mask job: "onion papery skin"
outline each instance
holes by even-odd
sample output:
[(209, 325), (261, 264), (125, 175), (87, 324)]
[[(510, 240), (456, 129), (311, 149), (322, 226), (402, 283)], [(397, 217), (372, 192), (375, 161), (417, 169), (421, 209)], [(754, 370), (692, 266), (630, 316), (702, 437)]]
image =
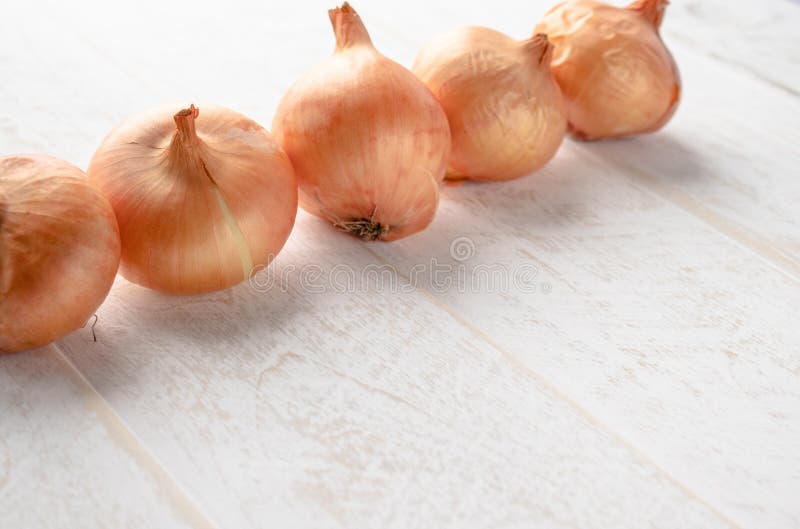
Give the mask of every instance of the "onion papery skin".
[(433, 220), (438, 205), (439, 185), (444, 177), (450, 146), (450, 132), (445, 114), (431, 93), (410, 71), (376, 51), (358, 15), (348, 4), (328, 12), (338, 41), (335, 53), (294, 84), (283, 97), (273, 121), (273, 133), (291, 159), (297, 173), (301, 208), (364, 240), (395, 240), (422, 230)]
[(546, 33), (556, 47), (552, 64), (552, 70), (566, 98), (570, 132), (576, 139), (597, 140), (646, 133), (660, 129), (673, 115), (680, 99), (681, 83), (676, 63), (658, 33), (667, 0), (639, 0), (624, 9), (589, 0), (571, 0), (556, 6), (545, 15), (533, 31)]
[(113, 210), (107, 200), (96, 187), (90, 184), (84, 172), (62, 160), (40, 155), (0, 156), (0, 353), (20, 352), (52, 343), (85, 324), (106, 297), (113, 283), (120, 261), (120, 238)]
[(483, 27), (467, 27), (442, 35), (424, 47), (416, 59), (413, 71), (431, 90), (444, 108), (451, 129), (452, 147), (449, 163), (448, 176), (455, 179), (505, 180), (524, 176), (544, 166), (556, 153), (564, 138), (567, 122), (563, 98), (550, 70), (552, 48), (545, 35), (538, 35), (526, 41), (517, 41), (499, 32)]
[(265, 129), (252, 120), (227, 108), (205, 104), (176, 112), (181, 106), (164, 106), (130, 117), (107, 136), (91, 161), (87, 174), (108, 198), (116, 214), (120, 229), (122, 244), (121, 274), (132, 282), (163, 292), (175, 294), (197, 294), (228, 288), (247, 278), (255, 266), (266, 264), (281, 250), (293, 227), (297, 208), (296, 179), (289, 159)]

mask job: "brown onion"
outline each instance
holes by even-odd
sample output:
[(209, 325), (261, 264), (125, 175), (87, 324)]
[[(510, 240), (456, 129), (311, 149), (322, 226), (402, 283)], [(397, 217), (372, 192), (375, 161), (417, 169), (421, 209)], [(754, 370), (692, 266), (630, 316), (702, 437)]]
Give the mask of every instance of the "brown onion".
[(298, 178), (301, 206), (308, 211), (331, 222), (336, 227), (367, 240), (394, 240), (422, 230), (432, 221), (438, 204), (439, 184), (444, 176), (450, 145), (450, 135), (445, 114), (429, 90), (409, 71), (376, 51), (358, 14), (346, 2), (342, 7), (328, 11), (336, 37), (336, 49), (333, 55), (297, 82), (282, 99), (273, 122), (274, 134), (293, 162)]
[(449, 177), (483, 180), (502, 180), (520, 177), (540, 168), (553, 157), (561, 144), (566, 130), (566, 117), (563, 98), (550, 70), (552, 48), (545, 35), (537, 35), (526, 41), (516, 41), (501, 33), (485, 27), (466, 27), (443, 35), (428, 44), (417, 57), (413, 71), (431, 90), (443, 106), (449, 122), (452, 136), (452, 148), (449, 164)]
[(120, 238), (112, 208), (100, 191), (90, 184), (81, 170), (61, 160), (39, 155), (0, 156), (0, 353), (19, 352), (51, 343), (85, 324), (108, 294), (117, 271), (120, 257)]
[(281, 250), (293, 226), (297, 205), (297, 189), (292, 167), (286, 155), (265, 129), (250, 119), (227, 108), (204, 105), (201, 112), (193, 106), (175, 113), (175, 107), (158, 108), (129, 118), (107, 136), (93, 158), (88, 171), (90, 179), (97, 184), (109, 199), (118, 219), (122, 241), (121, 273), (130, 281), (165, 292), (180, 294), (202, 293), (229, 287), (248, 277), (255, 266), (264, 265)]
[(655, 131), (663, 126), (674, 113), (680, 97), (680, 79), (676, 64), (659, 36), (659, 28), (668, 0), (637, 0), (624, 9), (591, 0), (569, 0), (551, 9), (535, 28), (535, 32), (546, 32), (556, 47), (552, 70), (566, 98), (571, 134), (579, 139), (591, 140), (618, 137)]

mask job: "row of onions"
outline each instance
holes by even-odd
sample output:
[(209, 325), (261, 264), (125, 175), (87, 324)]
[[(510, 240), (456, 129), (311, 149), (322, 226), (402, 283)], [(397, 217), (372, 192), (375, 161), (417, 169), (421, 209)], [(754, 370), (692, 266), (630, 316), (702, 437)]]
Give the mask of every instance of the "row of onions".
[(129, 118), (105, 138), (85, 172), (63, 161), (37, 154), (0, 157), (0, 352), (16, 352), (47, 344), (82, 326), (107, 296), (118, 269), (129, 281), (170, 294), (195, 294), (227, 288), (246, 279), (255, 266), (264, 264), (282, 248), (293, 226), (298, 205), (360, 239), (391, 241), (419, 232), (431, 223), (437, 208), (440, 184), (444, 178), (495, 181), (521, 177), (539, 169), (554, 156), (567, 132), (579, 139), (599, 140), (654, 131), (669, 119), (679, 101), (678, 69), (657, 33), (667, 0), (638, 0), (624, 9), (589, 0), (568, 0), (548, 12), (528, 40), (518, 41), (489, 28), (473, 27), (453, 31), (434, 40), (420, 52), (412, 72), (377, 52), (360, 17), (347, 3), (329, 12), (336, 39), (335, 53), (294, 84), (280, 102), (270, 132), (243, 115), (221, 107), (158, 108)]

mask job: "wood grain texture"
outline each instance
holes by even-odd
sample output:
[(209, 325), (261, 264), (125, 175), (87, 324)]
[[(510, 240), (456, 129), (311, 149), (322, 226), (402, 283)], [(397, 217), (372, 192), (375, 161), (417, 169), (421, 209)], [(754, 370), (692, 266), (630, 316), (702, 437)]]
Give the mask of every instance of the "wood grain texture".
[[(69, 357), (192, 494), (203, 502), (219, 527), (478, 527), (724, 527), (728, 524), (660, 471), (563, 400), (550, 387), (507, 358), (415, 290), (358, 283), (351, 289), (343, 282), (345, 269), (364, 270), (376, 261), (357, 240), (338, 238), (331, 228), (302, 213), (296, 236), (279, 258), (278, 274), (287, 277), (286, 288), (260, 292), (248, 285), (214, 296), (180, 299), (164, 297), (119, 280), (112, 297), (99, 314), (103, 330), (96, 345), (77, 334), (62, 343)], [(321, 279), (298, 272), (311, 262)]]
[(124, 429), (112, 425), (118, 421), (110, 417), (106, 405), (96, 403), (98, 397), (52, 346), (22, 355), (0, 357), (0, 529), (64, 527), (103, 528), (111, 526), (123, 528), (160, 527), (167, 528), (210, 527), (188, 504), (187, 498), (163, 474), (161, 468), (155, 468)]
[(665, 37), (686, 46), (699, 55), (703, 55), (739, 74), (768, 83), (777, 91), (796, 96), (800, 96), (800, 35), (797, 30), (797, 21), (800, 16), (800, 3), (792, 0), (779, 0), (767, 2), (758, 2), (715, 0), (688, 0), (672, 2), (669, 7), (664, 30)]
[[(87, 500), (56, 493), (36, 514), (21, 512), (18, 497), (0, 494), (0, 525), (54, 527), (60, 515), (106, 526), (323, 527), (798, 527), (800, 520), (794, 493), (800, 486), (800, 368), (792, 308), (799, 306), (796, 156), (797, 7), (784, 2), (754, 3), (713, 1), (672, 3), (663, 29), (684, 73), (685, 98), (674, 122), (662, 133), (635, 140), (587, 146), (567, 143), (552, 166), (532, 178), (500, 186), (446, 188), (440, 214), (428, 232), (398, 244), (362, 246), (303, 214), (277, 269), (290, 275), (287, 291), (260, 292), (248, 285), (207, 297), (165, 298), (119, 280), (99, 315), (98, 344), (79, 331), (60, 344), (71, 363), (40, 363), (36, 355), (0, 359), (9, 380), (65, 379), (67, 391), (47, 384), (0, 385), (0, 425), (41, 424), (20, 431), (0, 462), (28, 461), (25, 447), (45, 447), (88, 430), (85, 444), (69, 445), (75, 459), (44, 457), (56, 482), (82, 486)], [(6, 5), (0, 21), (0, 147), (5, 152), (48, 152), (84, 167), (105, 133), (126, 115), (166, 101), (215, 103), (233, 107), (268, 126), (280, 95), (301, 73), (332, 51), (333, 41), (323, 0), (286, 3), (201, 3), (144, 1), (136, 4), (37, 2)], [(466, 24), (489, 25), (522, 39), (549, 2), (462, 2), (457, 5), (409, 0), (401, 7), (369, 1), (358, 6), (379, 49), (408, 66), (422, 44), (443, 30)], [(501, 291), (442, 289), (425, 279), (399, 292), (364, 284), (350, 292), (310, 292), (296, 270), (315, 263), (319, 272), (390, 264), (401, 282), (416, 264), (431, 266), (431, 258), (456, 267), (450, 243), (466, 235), (477, 253), (464, 262), (463, 282), (476, 277), (473, 265), (533, 266), (532, 287)], [(17, 488), (28, 495), (53, 489), (32, 479)], [(20, 395), (43, 410), (31, 415)], [(96, 479), (107, 468), (113, 484)], [(744, 26), (750, 41), (737, 39)]]
[[(468, 236), (476, 255), (463, 265), (463, 289), (443, 288), (431, 281), (425, 287), (503, 350), (542, 375), (681, 481), (743, 526), (756, 527), (765, 519), (770, 527), (795, 527), (800, 521), (792, 487), (785, 487), (798, 479), (800, 434), (799, 336), (794, 330), (792, 307), (800, 306), (800, 292), (795, 281), (760, 258), (717, 233), (700, 221), (681, 220), (677, 209), (599, 161), (584, 158), (580, 151), (567, 147), (555, 161), (537, 177), (504, 185), (466, 185), (445, 191), (440, 222), (414, 240), (371, 248), (402, 271), (431, 256), (447, 263), (449, 247), (441, 242)], [(515, 273), (533, 264), (536, 272), (530, 293), (514, 286)], [(508, 271), (510, 289), (488, 278), (486, 270)], [(728, 487), (732, 475), (741, 477), (736, 487)]]

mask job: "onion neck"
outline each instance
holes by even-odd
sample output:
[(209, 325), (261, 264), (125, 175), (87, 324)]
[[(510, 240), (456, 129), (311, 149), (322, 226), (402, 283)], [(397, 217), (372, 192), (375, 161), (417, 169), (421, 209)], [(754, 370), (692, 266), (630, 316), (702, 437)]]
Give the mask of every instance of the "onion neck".
[(200, 157), (200, 152), (198, 148), (202, 143), (196, 132), (195, 121), (199, 114), (199, 109), (192, 104), (189, 108), (182, 109), (174, 115), (174, 119), (176, 126), (176, 130), (173, 136), (170, 146), (167, 151), (167, 155), (173, 164), (187, 168), (196, 169), (201, 162)]
[(659, 29), (663, 18), (666, 7), (669, 3), (669, 0), (636, 0), (626, 8), (636, 12), (647, 20), (657, 30)]
[(334, 30), (336, 41), (336, 51), (339, 51), (362, 45), (373, 46), (368, 33), (358, 13), (346, 2), (340, 7), (329, 10), (329, 17)]
[(529, 39), (524, 41), (522, 45), (527, 57), (534, 61), (534, 64), (538, 67), (549, 69), (552, 58), (554, 48), (548, 39), (547, 35), (543, 33), (538, 33)]
[(195, 127), (195, 121), (199, 114), (199, 109), (192, 104), (189, 108), (183, 109), (174, 115), (174, 120), (178, 129), (175, 134), (175, 138), (180, 141), (183, 145), (197, 145), (199, 142)]

